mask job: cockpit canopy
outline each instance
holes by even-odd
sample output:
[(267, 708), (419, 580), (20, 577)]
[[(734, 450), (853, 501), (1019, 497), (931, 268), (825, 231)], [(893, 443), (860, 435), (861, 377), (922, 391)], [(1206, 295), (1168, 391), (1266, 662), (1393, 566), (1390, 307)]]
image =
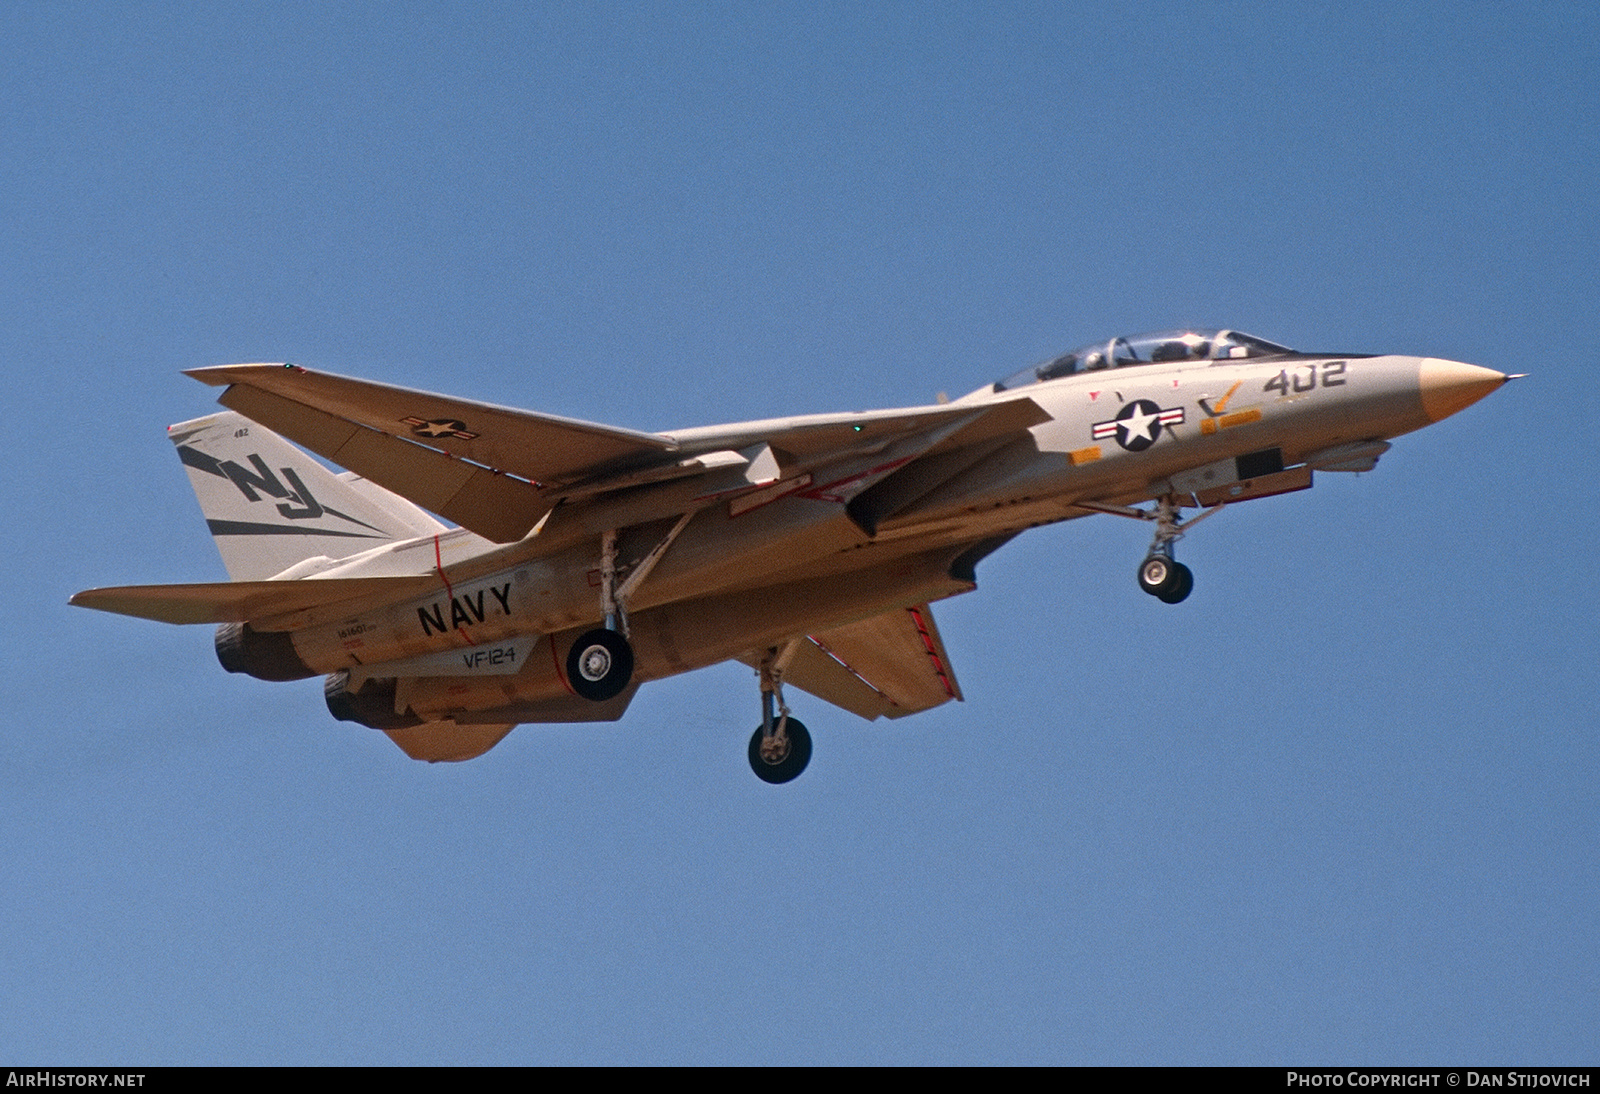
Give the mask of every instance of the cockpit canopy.
[(1090, 344), (1041, 364), (1021, 371), (995, 383), (993, 390), (997, 392), (1084, 372), (1156, 363), (1223, 360), (1292, 354), (1290, 349), (1238, 331), (1193, 329), (1150, 333)]

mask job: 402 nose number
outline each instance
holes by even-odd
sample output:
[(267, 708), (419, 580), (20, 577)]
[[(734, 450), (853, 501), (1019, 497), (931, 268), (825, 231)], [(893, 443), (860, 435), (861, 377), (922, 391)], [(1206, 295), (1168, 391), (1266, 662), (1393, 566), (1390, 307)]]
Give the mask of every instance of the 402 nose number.
[(1304, 364), (1291, 370), (1283, 370), (1264, 384), (1263, 391), (1272, 391), (1284, 395), (1309, 392), (1320, 386), (1324, 387), (1341, 386), (1346, 383), (1345, 374), (1347, 361)]

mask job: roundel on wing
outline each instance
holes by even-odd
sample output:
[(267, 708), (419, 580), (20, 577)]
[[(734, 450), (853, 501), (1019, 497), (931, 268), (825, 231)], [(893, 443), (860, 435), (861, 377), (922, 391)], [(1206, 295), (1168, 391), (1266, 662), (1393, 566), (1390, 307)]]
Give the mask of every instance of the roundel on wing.
[(462, 440), (471, 440), (477, 438), (479, 434), (467, 430), (466, 425), (462, 420), (445, 418), (425, 419), (413, 416), (401, 420), (412, 427), (412, 432), (416, 435), (427, 438), (453, 437)]

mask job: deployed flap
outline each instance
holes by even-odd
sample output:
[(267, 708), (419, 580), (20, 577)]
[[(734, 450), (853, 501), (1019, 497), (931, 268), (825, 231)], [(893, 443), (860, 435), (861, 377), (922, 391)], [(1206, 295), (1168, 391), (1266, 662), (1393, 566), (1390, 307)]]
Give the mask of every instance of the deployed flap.
[(515, 724), (493, 725), (457, 725), (453, 722), (443, 721), (384, 731), (405, 753), (413, 759), (431, 762), (457, 762), (472, 759), (487, 752), (515, 728)]
[(344, 578), (130, 586), (90, 589), (71, 596), (69, 604), (174, 624), (239, 622), (372, 596), (391, 599), (437, 587), (437, 578), (431, 574), (409, 577)]
[[(928, 604), (892, 610), (859, 622), (809, 636), (784, 671), (783, 681), (871, 721), (879, 717), (897, 718), (931, 708), (962, 696)], [(744, 662), (756, 667), (759, 659), (743, 658)]]

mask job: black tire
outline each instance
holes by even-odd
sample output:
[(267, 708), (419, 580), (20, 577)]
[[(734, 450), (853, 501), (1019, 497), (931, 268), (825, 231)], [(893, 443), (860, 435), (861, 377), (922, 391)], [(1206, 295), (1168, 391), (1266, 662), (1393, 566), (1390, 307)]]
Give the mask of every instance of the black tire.
[(1141, 564), (1137, 576), (1140, 589), (1153, 596), (1163, 597), (1177, 586), (1179, 575), (1185, 568), (1164, 555), (1150, 555)]
[(573, 690), (581, 697), (596, 702), (608, 700), (621, 693), (631, 681), (634, 665), (634, 656), (629, 642), (620, 633), (605, 629), (596, 629), (583, 634), (572, 646), (566, 662), (567, 678)]
[(1186, 599), (1192, 591), (1194, 586), (1194, 578), (1191, 570), (1186, 566), (1180, 563), (1174, 563), (1174, 581), (1171, 588), (1163, 592), (1157, 594), (1162, 601), (1169, 604), (1177, 604)]
[(812, 754), (812, 743), (810, 735), (803, 723), (790, 716), (785, 727), (788, 749), (786, 754), (775, 761), (769, 761), (762, 756), (763, 730), (758, 726), (751, 739), (748, 752), (750, 764), (757, 777), (770, 784), (783, 784), (796, 778), (806, 769)]

